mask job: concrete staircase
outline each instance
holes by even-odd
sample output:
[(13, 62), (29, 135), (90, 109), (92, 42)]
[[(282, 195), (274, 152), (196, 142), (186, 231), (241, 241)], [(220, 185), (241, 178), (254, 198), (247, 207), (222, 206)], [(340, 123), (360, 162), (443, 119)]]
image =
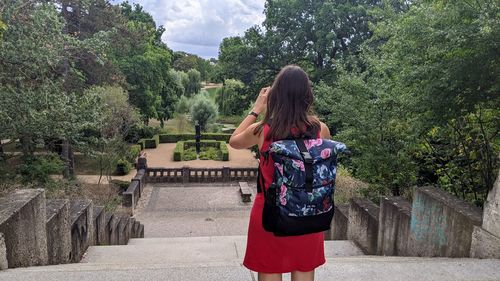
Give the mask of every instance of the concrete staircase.
[[(111, 281), (144, 280), (191, 280), (228, 280), (233, 281), (257, 280), (257, 275), (241, 265), (245, 250), (246, 236), (216, 236), (210, 237), (148, 238), (130, 240), (128, 245), (116, 246), (93, 246), (89, 248), (81, 263), (49, 266), (11, 269), (0, 272), (0, 281), (23, 280), (43, 280), (64, 281), (69, 280), (82, 281), (107, 280)], [(398, 257), (365, 256), (351, 241), (325, 241), (325, 253), (327, 257), (327, 264), (316, 270), (316, 281), (342, 280), (406, 280), (500, 280), (500, 260)], [(289, 280), (289, 275), (285, 275), (284, 280)]]

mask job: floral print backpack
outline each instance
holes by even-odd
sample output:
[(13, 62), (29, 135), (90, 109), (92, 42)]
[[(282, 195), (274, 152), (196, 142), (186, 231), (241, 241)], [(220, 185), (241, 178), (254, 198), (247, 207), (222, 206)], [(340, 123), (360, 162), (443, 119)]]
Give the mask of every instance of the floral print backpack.
[(292, 139), (276, 141), (271, 144), (265, 157), (271, 156), (274, 161), (274, 176), (273, 181), (267, 190), (263, 189), (263, 179), (259, 172), (258, 189), (264, 191), (265, 201), (263, 213), (263, 226), (266, 231), (273, 232), (275, 236), (294, 236), (324, 231), (329, 229), (333, 217), (334, 207), (333, 199), (335, 186), (337, 159), (338, 154), (347, 150), (345, 144), (331, 140), (317, 138), (319, 139)]

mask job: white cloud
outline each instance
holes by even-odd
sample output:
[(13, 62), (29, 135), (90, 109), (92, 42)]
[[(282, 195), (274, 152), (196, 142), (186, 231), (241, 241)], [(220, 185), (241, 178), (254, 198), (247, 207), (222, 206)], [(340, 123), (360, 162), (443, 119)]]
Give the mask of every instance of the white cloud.
[(138, 3), (142, 5), (146, 11), (152, 15), (158, 25), (163, 25), (166, 29), (163, 39), (171, 49), (178, 51), (184, 51), (206, 57), (217, 57), (218, 47), (222, 39), (229, 36), (243, 35), (245, 30), (254, 25), (259, 24), (264, 20), (263, 10), (265, 0), (180, 0), (176, 1), (166, 0), (134, 0), (133, 3)]

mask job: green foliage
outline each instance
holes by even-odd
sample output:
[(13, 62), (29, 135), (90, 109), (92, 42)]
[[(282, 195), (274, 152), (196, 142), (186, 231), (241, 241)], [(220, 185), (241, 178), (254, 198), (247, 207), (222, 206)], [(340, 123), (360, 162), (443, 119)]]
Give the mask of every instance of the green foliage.
[[(160, 143), (175, 143), (179, 141), (187, 141), (194, 140), (195, 138), (195, 134), (160, 134), (159, 137)], [(207, 140), (212, 140), (228, 142), (231, 135), (232, 134), (214, 133), (202, 133), (201, 137), (202, 141)]]
[(132, 168), (130, 161), (129, 161), (126, 159), (119, 159), (116, 164), (116, 175), (122, 176), (123, 175), (127, 175), (130, 171)]
[(128, 151), (128, 153), (126, 159), (131, 163), (135, 163), (135, 159), (140, 155), (142, 148), (141, 150), (141, 145), (131, 145)]
[(195, 69), (192, 69), (187, 72), (188, 81), (186, 85), (185, 86), (185, 91), (186, 95), (191, 96), (198, 93), (201, 89), (201, 76), (199, 71)]
[(152, 149), (157, 147), (160, 142), (159, 139), (159, 135), (154, 135), (152, 138), (142, 139), (139, 140), (138, 143), (142, 148), (143, 149)]
[(176, 161), (182, 161), (184, 152), (184, 142), (182, 141), (178, 141), (176, 144), (173, 154), (173, 160)]
[[(199, 159), (204, 160), (229, 161), (229, 154), (226, 143), (225, 141), (206, 140), (202, 140), (200, 143), (200, 154)], [(196, 150), (196, 142), (193, 140), (186, 141), (178, 141), (174, 150), (174, 156), (173, 154), (174, 161), (186, 161), (193, 160), (197, 159)]]
[(216, 93), (216, 102), (218, 106), (220, 113), (224, 115), (240, 115), (242, 112), (248, 105), (247, 101), (244, 94), (245, 89), (245, 85), (240, 81), (232, 79), (226, 79), (222, 88), (219, 88)]
[(212, 123), (214, 123), (218, 115), (217, 107), (214, 102), (204, 95), (196, 95), (193, 102), (190, 110), (191, 120), (194, 124), (198, 122), (202, 131), (205, 132)]
[(61, 160), (57, 155), (39, 155), (35, 156), (30, 156), (24, 159), (23, 163), (18, 168), (21, 175), (23, 183), (46, 183), (50, 181), (50, 175), (55, 174), (61, 173), (64, 168), (64, 164)]

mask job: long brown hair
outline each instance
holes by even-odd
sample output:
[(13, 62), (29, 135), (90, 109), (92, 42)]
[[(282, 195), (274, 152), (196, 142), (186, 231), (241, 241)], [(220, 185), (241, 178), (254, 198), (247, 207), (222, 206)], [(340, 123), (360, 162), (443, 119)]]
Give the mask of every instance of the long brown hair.
[[(271, 129), (265, 139), (275, 140), (286, 139), (292, 137), (311, 137), (315, 138), (320, 129), (320, 123), (318, 118), (312, 114), (311, 107), (314, 99), (310, 80), (304, 70), (298, 66), (294, 65), (288, 65), (281, 70), (276, 77), (268, 95), (267, 102), (267, 108), (265, 116), (261, 124), (254, 129), (254, 134), (261, 134), (264, 124), (269, 124)], [(297, 134), (291, 135), (292, 130), (296, 130)]]

